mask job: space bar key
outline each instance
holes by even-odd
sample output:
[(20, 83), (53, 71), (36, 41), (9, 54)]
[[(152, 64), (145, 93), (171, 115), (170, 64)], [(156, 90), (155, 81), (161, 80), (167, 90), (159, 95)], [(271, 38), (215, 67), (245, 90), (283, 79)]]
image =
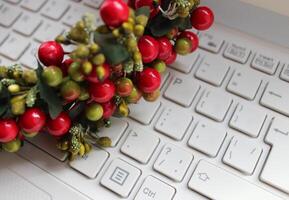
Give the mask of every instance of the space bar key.
[(218, 200), (233, 200), (231, 199), (238, 200), (250, 199), (277, 200), (282, 200), (282, 198), (278, 197), (267, 191), (239, 177), (206, 161), (201, 160), (199, 163), (189, 183), (189, 188), (211, 199)]

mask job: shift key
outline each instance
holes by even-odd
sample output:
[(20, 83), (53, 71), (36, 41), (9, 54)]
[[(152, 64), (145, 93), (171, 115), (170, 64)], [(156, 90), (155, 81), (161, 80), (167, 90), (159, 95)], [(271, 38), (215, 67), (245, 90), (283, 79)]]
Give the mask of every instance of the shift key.
[(278, 112), (287, 116), (289, 116), (289, 95), (288, 90), (289, 92), (289, 87), (288, 83), (278, 82), (272, 82), (268, 83), (267, 87), (261, 99), (260, 103), (264, 106), (268, 108)]

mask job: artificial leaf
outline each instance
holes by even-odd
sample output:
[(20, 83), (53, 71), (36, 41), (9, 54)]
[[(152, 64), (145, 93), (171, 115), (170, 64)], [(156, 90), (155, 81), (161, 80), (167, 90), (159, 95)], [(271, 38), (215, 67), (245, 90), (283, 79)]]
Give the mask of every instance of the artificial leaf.
[(2, 87), (0, 94), (0, 117), (3, 118), (3, 117), (8, 111), (10, 107), (10, 104), (9, 104), (11, 96), (6, 87)]
[(36, 101), (37, 97), (38, 90), (37, 86), (32, 87), (30, 90), (29, 90), (27, 94), (26, 100), (25, 104), (26, 102), (27, 107), (33, 107)]
[(159, 14), (154, 18), (155, 19), (150, 21), (152, 22), (148, 25), (151, 32), (153, 36), (158, 37), (160, 37), (166, 35), (172, 28), (177, 27), (178, 27), (179, 23), (179, 19), (170, 20), (164, 17), (160, 14)]
[(99, 44), (101, 48), (104, 55), (105, 55), (107, 62), (111, 65), (116, 65), (121, 63), (128, 59), (130, 55), (128, 51), (124, 46), (117, 42), (117, 40), (111, 35), (113, 34), (101, 34), (97, 32), (95, 32), (94, 37), (94, 41)]
[(69, 105), (70, 108), (68, 109), (68, 113), (70, 117), (72, 120), (77, 119), (77, 118), (81, 113), (82, 115), (82, 113), (85, 108), (86, 103), (84, 102), (80, 102), (74, 103), (74, 102), (72, 103), (76, 105)]
[(38, 63), (38, 67), (36, 71), (37, 73), (38, 79), (37, 86), (40, 93), (40, 97), (46, 104), (47, 102), (50, 117), (53, 119), (57, 117), (62, 111), (62, 102), (60, 98), (58, 96), (54, 89), (45, 84), (41, 78), (43, 69), (40, 63)]
[(186, 17), (188, 18), (179, 18), (178, 28), (182, 31), (183, 31), (187, 29), (191, 29), (192, 27), (190, 19), (190, 17)]
[(135, 11), (135, 15), (137, 16), (142, 15), (144, 15), (148, 17), (150, 16), (150, 7), (148, 6), (144, 6), (139, 8)]

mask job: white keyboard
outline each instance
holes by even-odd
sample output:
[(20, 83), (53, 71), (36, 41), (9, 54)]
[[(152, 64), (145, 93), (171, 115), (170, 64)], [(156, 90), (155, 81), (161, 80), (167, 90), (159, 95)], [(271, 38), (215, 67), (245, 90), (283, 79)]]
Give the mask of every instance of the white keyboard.
[[(108, 136), (112, 139), (113, 147), (106, 149), (95, 147), (93, 153), (72, 162), (67, 161), (67, 155), (55, 150), (55, 141), (51, 138), (40, 135), (26, 143), (19, 155), (45, 171), (61, 182), (90, 199), (110, 200), (123, 198), (133, 200), (204, 200), (208, 199), (221, 200), (289, 200), (289, 54), (281, 48), (216, 24), (210, 31), (200, 34), (200, 48), (192, 55), (178, 57), (177, 62), (170, 67), (167, 74), (163, 76), (162, 97), (154, 103), (148, 103), (142, 100), (139, 104), (131, 106), (131, 117), (127, 119), (112, 119), (112, 129), (102, 129), (101, 136)], [(53, 39), (76, 22), (85, 11), (97, 14), (101, 0), (0, 0), (0, 64), (4, 65), (19, 62), (26, 67), (36, 67), (34, 57), (35, 51), (40, 42)], [(96, 23), (102, 23), (98, 17)], [(21, 168), (21, 172), (25, 173), (25, 168)]]

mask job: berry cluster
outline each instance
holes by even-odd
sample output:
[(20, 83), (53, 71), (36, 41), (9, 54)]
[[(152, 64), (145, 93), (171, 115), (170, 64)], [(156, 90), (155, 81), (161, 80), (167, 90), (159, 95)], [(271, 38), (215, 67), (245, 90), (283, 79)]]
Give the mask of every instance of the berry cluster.
[[(148, 101), (155, 101), (160, 94), (161, 74), (165, 72), (166, 66), (172, 64), (176, 59), (178, 54), (182, 56), (194, 52), (198, 46), (198, 38), (196, 34), (188, 29), (206, 30), (212, 25), (214, 17), (212, 11), (206, 7), (197, 7), (200, 1), (196, 0), (130, 0), (127, 5), (123, 0), (105, 0), (100, 8), (100, 15), (104, 24), (98, 27), (93, 24), (94, 18), (90, 15), (86, 15), (67, 32), (59, 36), (53, 41), (48, 41), (41, 44), (38, 50), (38, 57), (39, 65), (37, 70), (24, 70), (18, 65), (0, 67), (0, 148), (9, 152), (16, 152), (23, 143), (25, 137), (34, 137), (39, 133), (43, 134), (47, 133), (55, 137), (58, 141), (57, 147), (61, 150), (69, 152), (72, 160), (78, 155), (82, 156), (90, 151), (92, 143), (105, 147), (110, 146), (111, 140), (106, 137), (98, 137), (97, 132), (103, 127), (110, 127), (110, 116), (125, 117), (129, 116), (129, 104), (136, 103), (142, 98)], [(66, 52), (64, 46), (71, 46), (73, 50)], [(156, 29), (158, 22), (161, 26)]]

